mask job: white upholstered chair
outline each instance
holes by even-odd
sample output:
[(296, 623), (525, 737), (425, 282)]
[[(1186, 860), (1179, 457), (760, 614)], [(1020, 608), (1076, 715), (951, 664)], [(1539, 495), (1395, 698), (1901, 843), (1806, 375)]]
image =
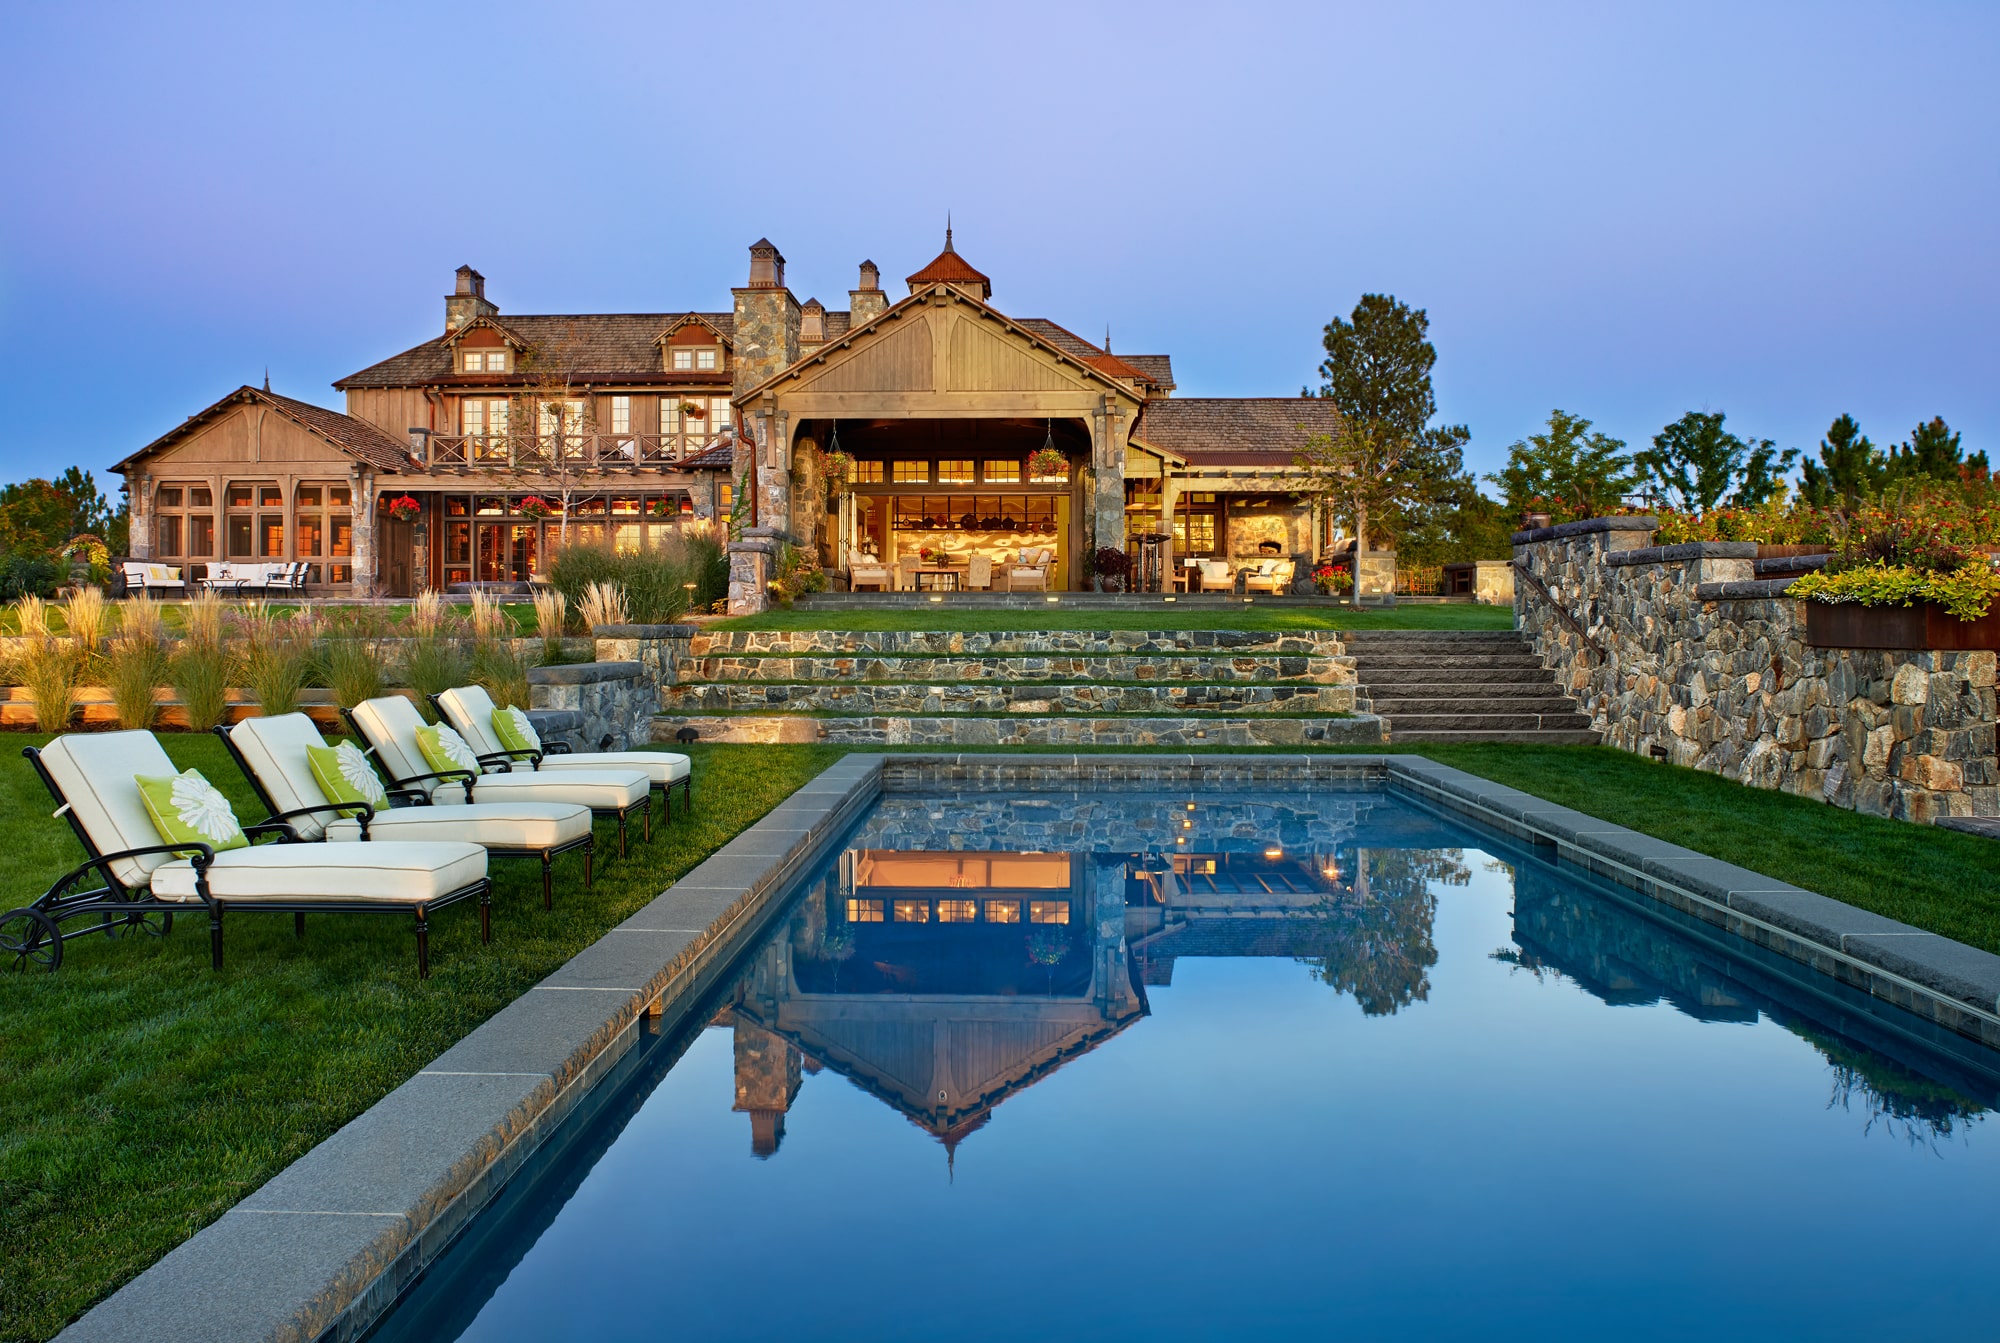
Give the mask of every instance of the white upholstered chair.
[(895, 576), (890, 569), (875, 558), (867, 556), (858, 551), (849, 551), (849, 591), (858, 591), (864, 586), (883, 591), (891, 590), (895, 585)]

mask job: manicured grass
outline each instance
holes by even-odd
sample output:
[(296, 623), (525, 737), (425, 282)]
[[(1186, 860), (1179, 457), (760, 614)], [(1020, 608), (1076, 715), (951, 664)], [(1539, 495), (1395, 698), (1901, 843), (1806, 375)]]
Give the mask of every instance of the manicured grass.
[(1204, 630), (1293, 631), (1333, 629), (1512, 630), (1512, 608), (1466, 604), (1426, 604), (1356, 612), (1323, 607), (1286, 607), (1280, 600), (1224, 609), (1162, 606), (1156, 610), (1095, 611), (1076, 603), (1048, 604), (1045, 609), (983, 610), (963, 608), (776, 611), (719, 621), (705, 627), (712, 630), (975, 631), (1051, 630)]
[[(294, 942), (288, 918), (239, 915), (231, 923), (226, 971), (209, 971), (204, 917), (186, 917), (166, 940), (77, 941), (57, 975), (0, 973), (0, 1339), (41, 1338), (200, 1228), (590, 942), (844, 752), (839, 747), (695, 746), (697, 814), (670, 822), (626, 861), (609, 859), (592, 894), (579, 891), (570, 859), (554, 913), (542, 912), (534, 864), (496, 864), (495, 943), (479, 946), (473, 907), (447, 909), (434, 926), (432, 979), (418, 983), (406, 920), (333, 915), (310, 921), (305, 942)], [(1600, 747), (1473, 745), (1377, 748), (1410, 751), (1990, 950), (2000, 950), (2000, 848), (1980, 837), (1866, 817)], [(0, 902), (29, 900), (81, 855), (17, 748), (43, 739), (9, 734), (0, 768), (0, 838), (12, 860), (0, 876)], [(198, 766), (252, 816), (248, 790), (211, 737), (163, 735), (176, 763)], [(599, 826), (600, 850), (616, 854), (609, 826)]]
[[(216, 1217), (648, 900), (842, 753), (837, 747), (694, 747), (696, 812), (655, 825), (655, 839), (618, 860), (614, 825), (599, 824), (596, 888), (582, 891), (580, 858), (559, 860), (555, 911), (542, 911), (538, 863), (496, 862), (492, 945), (479, 945), (476, 905), (451, 906), (433, 921), (431, 979), (418, 982), (408, 918), (332, 915), (309, 919), (305, 941), (293, 940), (290, 917), (239, 913), (229, 920), (224, 972), (209, 970), (205, 914), (187, 913), (167, 938), (73, 941), (57, 974), (0, 972), (0, 1339), (41, 1339)], [(10, 733), (0, 740), (0, 835), (9, 859), (0, 875), (0, 910), (30, 901), (83, 854), (19, 749), (46, 739)], [(224, 788), (244, 818), (262, 818), (242, 777), (211, 736), (162, 734), (169, 756)]]
[[(373, 611), (386, 630), (406, 623), (411, 611), (410, 604), (372, 606), (335, 601), (325, 602), (316, 600), (311, 603), (314, 610), (325, 617), (336, 620), (353, 613)], [(502, 605), (501, 610), (514, 626), (518, 635), (533, 635), (536, 631), (536, 612), (532, 603), (516, 601)], [(171, 634), (178, 635), (185, 630), (185, 601), (168, 599), (157, 602), (164, 625)], [(0, 635), (18, 635), (20, 631), (18, 612), (10, 605), (0, 606)], [(50, 629), (59, 634), (68, 632), (60, 602), (51, 603), (49, 617)], [(299, 603), (267, 602), (267, 609), (279, 617), (291, 617), (299, 608)], [(106, 633), (114, 632), (118, 627), (118, 612), (124, 603), (108, 599), (111, 618), (107, 623)], [(463, 618), (470, 608), (463, 599), (448, 603), (448, 610)], [(253, 593), (240, 601), (234, 598), (227, 599), (233, 608), (260, 599)]]

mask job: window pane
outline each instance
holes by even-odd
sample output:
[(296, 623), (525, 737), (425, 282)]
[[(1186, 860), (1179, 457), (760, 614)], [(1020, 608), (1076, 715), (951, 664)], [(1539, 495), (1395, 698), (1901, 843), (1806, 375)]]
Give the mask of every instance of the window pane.
[(446, 523), (444, 556), (446, 563), (468, 564), (471, 557), (471, 523), (458, 521)]
[(711, 403), (710, 419), (708, 429), (711, 434), (717, 433), (730, 425), (732, 417), (732, 407), (726, 398), (714, 398)]
[[(336, 515), (331, 522), (331, 547), (330, 554), (335, 557), (350, 557), (352, 553), (352, 519), (345, 515)], [(332, 581), (347, 581), (337, 578)]]
[(189, 518), (187, 528), (188, 552), (189, 558), (207, 558), (214, 556), (214, 521), (211, 515), (197, 515)]
[(672, 367), (676, 370), (688, 370), (693, 368), (693, 351), (686, 349), (674, 349), (672, 353)]
[(1021, 914), (1019, 902), (1010, 900), (986, 900), (985, 905), (985, 920), (990, 923), (1020, 923)]
[(177, 557), (181, 555), (182, 519), (177, 515), (169, 515), (158, 518), (158, 535), (155, 549), (157, 554), (163, 557)]
[(161, 487), (157, 493), (157, 505), (162, 508), (179, 508), (182, 503), (182, 490), (178, 487)]
[(996, 483), (1018, 483), (1021, 479), (1021, 463), (1017, 461), (999, 461), (989, 460), (982, 463), (984, 480)]
[(973, 463), (969, 460), (944, 460), (937, 463), (937, 482), (943, 484), (970, 483), (974, 480)]
[(463, 433), (468, 436), (482, 435), (485, 431), (485, 402), (476, 400), (467, 400), (462, 403), (462, 425)]
[(252, 558), (253, 536), (253, 521), (248, 515), (231, 515), (228, 520), (228, 554), (230, 558)]
[(296, 521), (298, 536), (298, 557), (320, 557), (323, 537), (323, 525), (321, 516), (316, 514), (300, 515)]
[(612, 526), (612, 544), (616, 552), (625, 554), (636, 553), (642, 549), (641, 528), (637, 523), (623, 523)]
[(351, 486), (336, 485), (329, 488), (328, 496), (330, 506), (344, 508), (351, 507)]
[(638, 495), (618, 495), (611, 498), (609, 508), (611, 513), (615, 515), (638, 515), (641, 510), (641, 502)]
[(873, 461), (856, 461), (854, 465), (854, 483), (880, 484), (885, 476), (883, 470), (884, 465), (880, 460)]
[(265, 508), (283, 508), (282, 492), (277, 486), (264, 486), (259, 488), (259, 506)]
[(506, 435), (509, 430), (509, 403), (503, 400), (496, 400), (487, 402), (487, 417), (490, 433), (497, 435)]
[(847, 904), (847, 921), (851, 923), (871, 922), (879, 923), (884, 921), (884, 902), (879, 899), (848, 899)]
[(716, 366), (716, 351), (712, 349), (703, 349), (696, 352), (696, 368), (704, 370), (713, 370)]
[(464, 517), (470, 514), (470, 500), (465, 496), (451, 495), (444, 498), (443, 511), (446, 516), (457, 517)]
[(930, 906), (928, 900), (895, 900), (893, 904), (894, 920), (898, 922), (912, 922), (923, 923), (929, 921)]
[(674, 436), (681, 432), (681, 419), (680, 404), (678, 400), (668, 397), (660, 401), (660, 424), (659, 431), (662, 436)]
[(921, 461), (898, 461), (893, 464), (893, 480), (898, 483), (924, 483), (929, 481), (929, 463)]
[(209, 508), (213, 506), (212, 497), (212, 491), (206, 487), (198, 486), (190, 488), (189, 497), (189, 503), (190, 507)]
[(480, 496), (477, 502), (477, 512), (481, 515), (501, 515), (504, 511), (504, 500), (497, 496)]
[(284, 526), (283, 517), (266, 515), (259, 518), (259, 531), (261, 546), (259, 553), (260, 558), (285, 558)]
[(611, 401), (611, 432), (615, 434), (626, 434), (630, 432), (631, 422), (631, 398), (627, 396), (614, 396)]
[(312, 485), (300, 485), (296, 491), (296, 506), (300, 508), (319, 508), (321, 502), (322, 490), (320, 486)]
[(1068, 902), (1035, 900), (1030, 902), (1030, 922), (1037, 924), (1066, 924), (1070, 922), (1070, 910)]
[(958, 900), (952, 899), (938, 901), (938, 911), (939, 921), (945, 923), (965, 923), (974, 922), (976, 918), (977, 902), (969, 899)]
[(250, 486), (244, 485), (230, 485), (227, 491), (227, 507), (234, 509), (251, 507), (252, 497), (252, 490)]

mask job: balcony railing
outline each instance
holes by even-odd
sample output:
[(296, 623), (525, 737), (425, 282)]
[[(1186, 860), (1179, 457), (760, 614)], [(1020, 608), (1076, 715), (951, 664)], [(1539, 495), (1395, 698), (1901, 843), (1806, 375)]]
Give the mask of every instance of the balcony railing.
[(609, 469), (673, 465), (701, 451), (712, 437), (697, 435), (682, 437), (636, 434), (578, 433), (557, 435), (433, 435), (428, 438), (428, 465), (433, 467), (533, 471), (560, 468)]

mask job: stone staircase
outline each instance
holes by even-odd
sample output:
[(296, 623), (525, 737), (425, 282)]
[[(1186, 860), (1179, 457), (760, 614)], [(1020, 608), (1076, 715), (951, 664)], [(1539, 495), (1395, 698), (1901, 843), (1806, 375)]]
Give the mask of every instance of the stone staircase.
[(1563, 693), (1522, 635), (1516, 632), (1370, 630), (1345, 632), (1342, 640), (1353, 659), (1361, 706), (1387, 720), (1390, 742), (1499, 741), (1541, 743), (1596, 743), (1601, 739), (1579, 707)]
[(695, 634), (671, 676), (663, 677), (654, 740), (670, 741), (688, 727), (706, 741), (820, 741), (862, 745), (1253, 745), (1380, 744), (1381, 723), (1356, 709), (1355, 668), (1333, 632), (1159, 631), (1048, 630), (943, 632), (733, 631)]

